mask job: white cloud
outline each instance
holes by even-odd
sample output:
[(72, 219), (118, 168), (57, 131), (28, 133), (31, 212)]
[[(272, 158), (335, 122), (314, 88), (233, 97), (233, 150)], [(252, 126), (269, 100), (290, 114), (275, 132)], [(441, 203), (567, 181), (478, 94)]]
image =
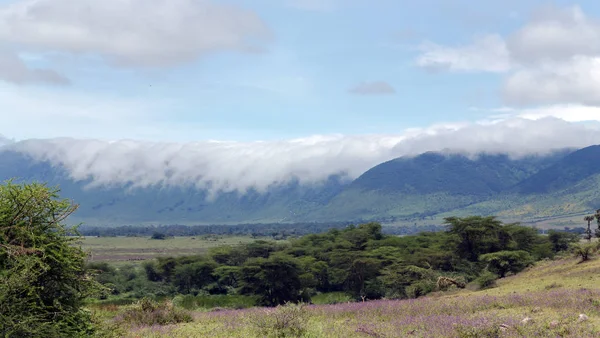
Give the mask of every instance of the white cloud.
[(508, 153), (514, 156), (545, 152), (566, 147), (581, 147), (600, 143), (600, 127), (567, 122), (557, 118), (544, 118), (536, 119), (513, 118), (491, 123), (466, 123), (433, 126), (429, 128), (408, 130), (398, 135), (328, 136), (318, 136), (282, 141), (256, 142), (220, 142), (212, 141), (188, 143), (170, 143), (131, 141), (126, 140), (111, 142), (93, 140), (69, 139), (29, 140), (10, 145), (4, 149), (15, 149), (31, 155), (38, 160), (47, 160), (56, 165), (63, 165), (74, 179), (83, 180), (90, 178), (98, 185), (116, 185), (131, 182), (136, 186), (193, 184), (199, 187), (207, 187), (214, 193), (218, 191), (244, 191), (252, 186), (262, 191), (272, 184), (283, 183), (297, 177), (303, 183), (318, 182), (334, 174), (344, 173), (351, 178), (355, 178), (373, 166), (390, 159), (405, 155), (415, 155), (428, 151), (439, 151), (447, 149), (472, 154), (484, 151), (496, 153)]
[(69, 80), (63, 76), (52, 70), (46, 69), (32, 69), (27, 66), (16, 53), (5, 49), (0, 49), (0, 80), (2, 80), (17, 84), (38, 83), (69, 84)]
[(375, 81), (373, 82), (362, 82), (348, 90), (350, 93), (360, 95), (382, 95), (393, 94), (397, 91), (387, 82), (383, 81)]
[(600, 21), (588, 18), (579, 6), (560, 8), (550, 6), (541, 8), (534, 12), (529, 22), (523, 27), (508, 38), (507, 43), (512, 58), (519, 62), (534, 65), (542, 61), (569, 61), (574, 55), (587, 56), (600, 55)]
[(47, 50), (79, 54), (99, 54), (120, 65), (137, 66), (167, 66), (194, 60), (208, 53), (222, 51), (235, 51), (254, 52), (261, 49), (272, 36), (269, 29), (256, 13), (232, 5), (222, 4), (209, 0), (77, 0), (19, 0), (0, 6), (0, 41), (38, 50)]
[(535, 104), (549, 104), (569, 102), (575, 102), (583, 104), (600, 105), (600, 57), (592, 57), (577, 56), (572, 58), (569, 62), (544, 64), (538, 67), (521, 69), (510, 75), (506, 80), (503, 87), (503, 93), (505, 101), (510, 104), (522, 105)]
[(557, 105), (553, 106), (547, 106), (522, 110), (516, 114), (516, 116), (527, 119), (537, 120), (549, 117), (552, 117), (564, 120), (570, 122), (584, 122), (595, 121), (600, 122), (600, 107), (576, 105)]
[(506, 72), (511, 68), (508, 50), (502, 37), (498, 35), (487, 35), (476, 39), (472, 44), (455, 47), (448, 47), (428, 42), (422, 43), (418, 48), (422, 53), (417, 59), (417, 66), (432, 70), (466, 72), (476, 71), (499, 72)]
[(600, 47), (600, 21), (587, 17), (578, 5), (564, 8), (544, 7), (536, 11), (524, 26), (505, 38), (498, 35), (492, 35), (474, 40), (471, 44), (464, 46), (444, 46), (433, 44), (423, 44), (420, 48), (423, 52), (417, 59), (417, 64), (421, 67), (452, 71), (507, 72), (502, 89), (503, 97), (506, 103), (513, 105), (552, 104), (579, 103), (577, 104), (600, 105)]

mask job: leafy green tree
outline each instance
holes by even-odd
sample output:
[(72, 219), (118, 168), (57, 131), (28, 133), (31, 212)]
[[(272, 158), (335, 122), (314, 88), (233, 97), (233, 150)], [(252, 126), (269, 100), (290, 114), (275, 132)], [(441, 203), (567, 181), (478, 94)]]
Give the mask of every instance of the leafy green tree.
[(473, 262), (477, 261), (480, 255), (492, 252), (503, 250), (509, 245), (510, 235), (504, 230), (500, 221), (493, 217), (470, 216), (463, 218), (453, 217), (445, 218), (445, 224), (449, 225), (449, 233), (455, 235), (457, 239), (456, 248), (456, 252), (458, 256)]
[(180, 265), (177, 266), (174, 271), (173, 283), (181, 293), (188, 294), (192, 292), (192, 290), (198, 290), (215, 281), (215, 277), (212, 275), (216, 267), (217, 269), (217, 264), (209, 261), (198, 261), (192, 263)]
[(532, 264), (533, 264), (533, 259), (529, 253), (520, 249), (519, 251), (502, 251), (480, 255), (480, 261), (488, 263), (487, 269), (491, 272), (496, 274), (501, 278), (505, 277), (508, 272), (516, 273), (521, 271)]
[(256, 258), (250, 259), (241, 267), (240, 276), (241, 292), (244, 294), (256, 295), (261, 297), (260, 302), (262, 305), (271, 306), (281, 305), (287, 302), (297, 302), (300, 298), (302, 287), (300, 277), (301, 270), (298, 261), (289, 255), (280, 254), (276, 254), (266, 258)]
[(83, 309), (84, 298), (101, 291), (100, 285), (86, 273), (85, 264), (86, 253), (73, 243), (78, 238), (66, 236), (76, 233), (76, 229), (67, 227), (64, 223), (65, 219), (75, 211), (77, 207), (69, 201), (59, 199), (58, 189), (51, 189), (41, 184), (14, 184), (10, 182), (0, 186), (0, 337), (75, 337), (92, 335), (95, 329), (89, 313)]
[[(432, 286), (430, 292), (433, 288), (435, 275), (434, 271), (415, 266), (404, 266), (400, 264), (395, 264), (382, 269), (380, 279), (387, 292), (387, 296), (391, 298), (406, 298), (410, 296), (417, 297), (423, 294), (424, 289), (426, 289), (425, 285), (428, 284)], [(422, 283), (419, 285), (415, 285), (412, 289), (408, 289), (412, 284)]]
[(568, 250), (571, 244), (578, 242), (580, 238), (578, 234), (562, 231), (550, 230), (548, 233), (548, 238), (552, 244), (552, 249), (555, 253)]

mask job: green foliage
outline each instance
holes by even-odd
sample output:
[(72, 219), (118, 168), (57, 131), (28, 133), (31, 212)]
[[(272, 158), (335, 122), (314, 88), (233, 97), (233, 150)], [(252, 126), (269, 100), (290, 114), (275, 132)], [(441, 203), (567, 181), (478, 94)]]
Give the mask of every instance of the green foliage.
[(238, 309), (249, 308), (257, 305), (258, 301), (258, 297), (254, 296), (232, 295), (200, 295), (196, 296), (190, 295), (178, 295), (173, 299), (173, 303), (178, 306), (190, 310), (195, 310), (201, 308), (207, 309), (214, 308), (223, 308)]
[(311, 300), (313, 304), (321, 305), (328, 304), (334, 304), (345, 303), (349, 302), (353, 300), (352, 296), (344, 292), (330, 292), (318, 294), (312, 297)]
[(498, 275), (497, 275), (493, 273), (488, 270), (484, 270), (480, 275), (475, 281), (475, 282), (479, 287), (481, 289), (486, 289), (495, 286)]
[(16, 336), (41, 337), (56, 336), (68, 336), (72, 337), (92, 335), (96, 329), (90, 313), (82, 308), (85, 297), (100, 293), (103, 289), (98, 283), (89, 277), (84, 268), (86, 253), (72, 244), (75, 239), (66, 235), (76, 233), (76, 229), (66, 227), (63, 223), (67, 217), (76, 210), (77, 206), (66, 200), (59, 200), (57, 189), (52, 189), (40, 184), (18, 185), (9, 182), (0, 187), (0, 335), (9, 337)]
[(241, 290), (243, 294), (257, 295), (261, 297), (260, 302), (262, 305), (273, 306), (290, 302), (295, 302), (299, 301), (302, 287), (300, 279), (300, 267), (298, 261), (289, 255), (277, 254), (267, 258), (253, 258), (248, 260), (242, 267), (240, 272)]
[(481, 255), (480, 260), (488, 264), (487, 269), (496, 274), (501, 278), (505, 277), (508, 272), (516, 273), (521, 271), (532, 264), (533, 264), (533, 258), (528, 252), (521, 250), (517, 251), (502, 251)]
[(150, 238), (154, 240), (165, 240), (167, 237), (164, 233), (158, 232), (154, 232)]
[(579, 242), (579, 235), (573, 233), (557, 231), (555, 230), (550, 230), (548, 233), (548, 237), (552, 245), (552, 250), (556, 253), (561, 251), (565, 251), (569, 250), (571, 244)]
[(261, 312), (251, 317), (251, 324), (256, 328), (257, 336), (262, 337), (284, 338), (285, 337), (302, 337), (307, 331), (307, 327), (310, 317), (309, 313), (303, 304), (287, 304), (278, 306), (274, 309)]
[[(244, 307), (249, 304), (233, 304), (237, 298), (253, 299), (252, 304), (270, 306), (275, 306), (290, 302), (337, 302), (383, 298), (417, 298), (438, 289), (438, 278), (443, 275), (466, 283), (478, 278), (487, 265), (480, 281), (484, 285), (510, 272), (519, 272), (534, 261), (554, 254), (551, 238), (557, 238), (557, 246), (569, 242), (569, 236), (561, 233), (554, 237), (539, 235), (535, 229), (515, 224), (503, 224), (493, 217), (448, 218), (450, 226), (447, 232), (427, 233), (402, 237), (383, 235), (380, 224), (372, 223), (348, 226), (344, 229), (333, 229), (325, 233), (308, 235), (284, 244), (261, 240), (246, 244), (223, 246), (211, 249), (207, 255), (172, 257), (161, 257), (135, 268), (115, 268), (97, 263), (94, 267), (99, 273), (96, 279), (113, 289), (113, 296), (134, 297), (152, 296), (156, 298), (186, 295), (185, 297), (176, 297), (178, 303), (190, 308), (199, 307)], [(327, 295), (343, 295), (338, 299), (326, 299)], [(226, 299), (232, 299), (232, 303), (227, 303)]]
[(596, 245), (590, 243), (588, 244), (582, 244), (574, 245), (572, 250), (575, 256), (580, 258), (582, 260), (579, 262), (584, 262), (589, 260), (594, 252), (596, 251)]
[(450, 217), (445, 219), (445, 224), (449, 224), (449, 233), (456, 235), (456, 246), (455, 250), (457, 255), (462, 258), (473, 262), (477, 261), (480, 255), (503, 250), (507, 248), (510, 243), (510, 234), (502, 227), (502, 223), (494, 217), (488, 217), (473, 216), (464, 218)]
[(121, 315), (120, 320), (127, 324), (146, 325), (150, 326), (155, 325), (165, 325), (189, 322), (194, 321), (190, 313), (186, 311), (175, 307), (172, 302), (164, 302), (160, 303), (146, 298), (143, 298), (132, 307), (128, 309)]

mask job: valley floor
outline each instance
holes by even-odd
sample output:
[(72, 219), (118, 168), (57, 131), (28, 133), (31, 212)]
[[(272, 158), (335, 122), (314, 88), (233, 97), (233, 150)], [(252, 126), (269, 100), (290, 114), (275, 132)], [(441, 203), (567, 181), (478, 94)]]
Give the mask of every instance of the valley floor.
[(419, 299), (398, 301), (384, 300), (318, 306), (314, 305), (297, 308), (226, 310), (194, 313), (194, 322), (180, 325), (132, 328), (127, 337), (262, 337), (284, 333), (286, 327), (302, 335), (282, 335), (278, 336), (323, 337), (519, 337), (600, 337), (600, 257), (578, 265), (577, 259), (565, 258), (557, 260), (541, 262), (521, 274), (501, 279), (495, 288), (479, 291), (463, 290), (437, 294)]

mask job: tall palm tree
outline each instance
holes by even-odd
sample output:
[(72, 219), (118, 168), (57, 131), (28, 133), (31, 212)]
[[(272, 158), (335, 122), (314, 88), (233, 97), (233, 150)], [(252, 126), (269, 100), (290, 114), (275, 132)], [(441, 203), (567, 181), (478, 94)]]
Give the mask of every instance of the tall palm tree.
[(594, 216), (586, 216), (585, 215), (584, 220), (588, 222), (588, 224), (586, 232), (586, 236), (585, 238), (589, 241), (591, 241), (592, 235), (591, 226), (591, 222), (595, 220), (597, 218)]

